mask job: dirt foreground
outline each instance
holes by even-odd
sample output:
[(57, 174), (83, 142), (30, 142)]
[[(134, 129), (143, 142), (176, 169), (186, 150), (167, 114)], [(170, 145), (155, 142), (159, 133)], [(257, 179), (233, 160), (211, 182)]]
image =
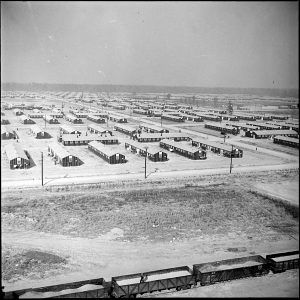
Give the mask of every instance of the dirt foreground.
[[(16, 272), (8, 278), (4, 276), (10, 270), (2, 270), (3, 286), (8, 290), (103, 277), (108, 281), (114, 276), (186, 265), (191, 267), (193, 264), (258, 254), (262, 255), (299, 249), (299, 217), (295, 203), (287, 204), (267, 196), (254, 192), (257, 184), (271, 185), (298, 180), (299, 174), (296, 170), (292, 171), (259, 173), (227, 178), (222, 175), (187, 178), (185, 180), (162, 182), (161, 186), (149, 182), (145, 185), (133, 184), (103, 188), (77, 187), (54, 188), (46, 190), (25, 190), (19, 193), (5, 192), (2, 196), (2, 248), (7, 251), (7, 260), (12, 260), (14, 253), (20, 251), (37, 251), (54, 255), (61, 258), (60, 264), (48, 266), (48, 271), (29, 268), (27, 272)], [(274, 296), (274, 287), (280, 288), (282, 296), (297, 296), (299, 272), (292, 271), (277, 275), (268, 275), (263, 278), (242, 280), (180, 292), (173, 296), (209, 297), (230, 296), (234, 297), (245, 296)], [(101, 212), (105, 203), (109, 203), (108, 209), (112, 210), (114, 216), (121, 213), (124, 217), (108, 219)], [(170, 212), (174, 212), (173, 218), (178, 218), (178, 227), (172, 229), (168, 221), (171, 216)], [(147, 211), (149, 226), (143, 226), (146, 222), (143, 214), (147, 205), (153, 208), (153, 212)], [(63, 214), (66, 224), (59, 218), (54, 218)], [(96, 224), (91, 232), (90, 228), (91, 220)], [(175, 215), (177, 209), (181, 209), (182, 214)], [(86, 198), (80, 199), (81, 193), (86, 194)], [(128, 192), (132, 201), (126, 200)], [(90, 209), (89, 201), (94, 201)], [(51, 205), (59, 209), (50, 209)], [(135, 221), (135, 227), (129, 227)], [(162, 294), (159, 296), (167, 296), (172, 294)], [(149, 186), (154, 191), (149, 193)], [(192, 211), (198, 212), (193, 216)], [(146, 231), (149, 235), (143, 236)]]

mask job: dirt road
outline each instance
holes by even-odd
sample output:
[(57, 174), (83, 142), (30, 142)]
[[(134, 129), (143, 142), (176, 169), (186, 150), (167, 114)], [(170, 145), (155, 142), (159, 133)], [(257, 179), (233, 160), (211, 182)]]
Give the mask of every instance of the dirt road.
[[(102, 175), (94, 175), (81, 177), (79, 176), (58, 177), (44, 178), (44, 186), (62, 185), (71, 184), (75, 184), (96, 183), (113, 181), (132, 180), (140, 180), (144, 178), (144, 173), (130, 173), (132, 174)], [(229, 167), (227, 168), (206, 169), (202, 170), (185, 170), (165, 172), (155, 172), (148, 174), (145, 180), (158, 179), (162, 179), (176, 177), (180, 178), (189, 176), (202, 175), (229, 174)], [(242, 166), (236, 167), (233, 165), (232, 173), (236, 174), (239, 173), (249, 173), (261, 171), (274, 170), (278, 170), (299, 169), (299, 164), (295, 163), (286, 164), (263, 166)], [(22, 188), (29, 187), (36, 187), (41, 186), (41, 180), (32, 179), (30, 180), (23, 180), (5, 181), (5, 178), (3, 178), (2, 183), (2, 189)]]

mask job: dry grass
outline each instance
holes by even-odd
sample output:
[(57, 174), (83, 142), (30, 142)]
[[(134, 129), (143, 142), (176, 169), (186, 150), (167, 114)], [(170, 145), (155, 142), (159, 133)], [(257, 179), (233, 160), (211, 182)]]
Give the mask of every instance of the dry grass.
[[(96, 185), (81, 187), (55, 187), (50, 190), (30, 191), (17, 194), (4, 194), (2, 201), (2, 218), (3, 226), (10, 228), (18, 228), (76, 236), (93, 237), (105, 234), (115, 227), (120, 228), (124, 231), (124, 239), (129, 240), (147, 239), (153, 241), (189, 238), (204, 234), (233, 232), (237, 230), (245, 233), (252, 232), (267, 232), (269, 224), (289, 223), (291, 227), (298, 226), (298, 215), (286, 206), (260, 194), (251, 192), (246, 184), (250, 182), (247, 176), (242, 178), (234, 177), (211, 176), (211, 177), (182, 181), (175, 186), (165, 186), (161, 183), (144, 185), (136, 183), (134, 187), (128, 188), (129, 183), (115, 183), (106, 190)], [(295, 177), (294, 173), (285, 172), (282, 174), (274, 172), (272, 178), (286, 178)], [(270, 180), (267, 176), (257, 176), (251, 179), (256, 182)]]
[(37, 250), (29, 250), (25, 251), (20, 249), (4, 246), (2, 250), (2, 279), (9, 281), (15, 281), (22, 277), (29, 276), (29, 274), (32, 279), (36, 278), (45, 277), (49, 271), (53, 273), (54, 272), (65, 267), (67, 260), (59, 256), (49, 253), (42, 252)]

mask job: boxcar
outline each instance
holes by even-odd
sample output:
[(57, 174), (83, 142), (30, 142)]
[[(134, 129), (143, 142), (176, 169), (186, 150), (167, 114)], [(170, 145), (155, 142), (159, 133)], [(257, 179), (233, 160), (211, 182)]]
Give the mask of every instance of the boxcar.
[(139, 294), (150, 293), (157, 291), (167, 290), (176, 288), (175, 289), (179, 290), (189, 288), (196, 284), (195, 277), (194, 277), (191, 269), (187, 266), (183, 266), (179, 267), (147, 272), (143, 273), (143, 274), (147, 280), (141, 283), (142, 273), (139, 273), (115, 277), (112, 277), (112, 296), (117, 298), (122, 297), (135, 297)]
[(299, 251), (291, 251), (289, 252), (285, 252), (268, 255), (266, 255), (266, 259), (269, 266), (273, 273), (277, 273), (287, 271), (285, 270), (299, 268)]
[(19, 299), (21, 295), (23, 299), (24, 298), (108, 298), (109, 286), (102, 277), (98, 279), (93, 279), (75, 282), (56, 285), (25, 289), (10, 291), (5, 291), (5, 299)]
[(201, 285), (206, 285), (213, 284), (217, 282), (232, 280), (254, 276), (258, 276), (268, 274), (269, 271), (267, 261), (263, 257), (259, 255), (251, 256), (237, 258), (199, 264), (193, 265), (193, 270), (196, 277), (197, 282), (199, 281)]

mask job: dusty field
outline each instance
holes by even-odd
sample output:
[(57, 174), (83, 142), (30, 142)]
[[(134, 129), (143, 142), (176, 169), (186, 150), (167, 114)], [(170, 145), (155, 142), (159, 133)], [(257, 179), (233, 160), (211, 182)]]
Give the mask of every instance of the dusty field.
[[(77, 280), (91, 276), (97, 265), (99, 273), (108, 277), (143, 271), (172, 267), (247, 255), (274, 252), (281, 250), (298, 249), (299, 223), (298, 210), (284, 202), (275, 201), (272, 197), (264, 196), (252, 192), (257, 183), (273, 185), (278, 182), (287, 182), (298, 178), (298, 172), (263, 172), (256, 176), (250, 175), (226, 177), (225, 175), (189, 178), (180, 182), (175, 180), (135, 184), (131, 182), (100, 189), (96, 185), (90, 186), (58, 187), (2, 193), (2, 243), (7, 250), (14, 246), (26, 250), (30, 249), (54, 254), (68, 261), (66, 266), (57, 267), (55, 278), (66, 281), (66, 276)], [(33, 283), (32, 278), (23, 276), (24, 272), (16, 270), (13, 277), (3, 283), (13, 288), (19, 285)], [(35, 279), (34, 283), (51, 282), (55, 279), (52, 275), (43, 280), (43, 269), (39, 272), (34, 269), (34, 276), (40, 276), (40, 280)]]

